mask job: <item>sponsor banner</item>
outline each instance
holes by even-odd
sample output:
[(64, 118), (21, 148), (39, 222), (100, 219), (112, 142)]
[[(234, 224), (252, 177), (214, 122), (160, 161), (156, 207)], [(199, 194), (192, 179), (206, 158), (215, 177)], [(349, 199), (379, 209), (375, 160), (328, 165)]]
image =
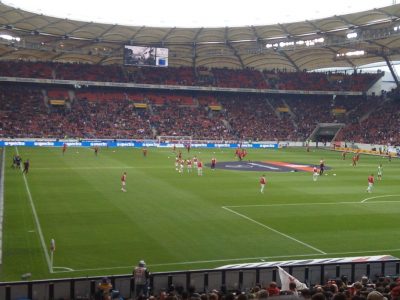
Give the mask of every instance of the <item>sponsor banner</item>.
[(348, 152), (364, 154), (381, 155), (386, 155), (390, 153), (392, 155), (399, 155), (400, 151), (400, 149), (398, 150), (397, 148), (393, 147), (388, 147), (387, 152), (387, 153), (374, 150), (358, 149), (348, 148), (340, 147), (336, 147), (332, 150), (339, 151), (344, 151)]
[(134, 103), (134, 107), (137, 108), (147, 109), (147, 104), (145, 103)]
[(209, 108), (214, 111), (218, 111), (222, 110), (222, 106), (218, 105), (209, 105)]
[(55, 99), (51, 99), (50, 102), (51, 105), (56, 105), (54, 106), (61, 105), (61, 106), (65, 105), (66, 101), (65, 100)]
[(323, 264), (344, 264), (364, 262), (375, 262), (388, 261), (399, 260), (398, 258), (390, 255), (378, 255), (374, 256), (352, 257), (334, 258), (312, 259), (295, 260), (285, 261), (264, 262), (256, 263), (249, 263), (235, 264), (225, 265), (215, 269), (237, 269), (254, 268), (267, 267), (290, 266), (318, 265)]
[(279, 112), (289, 112), (289, 108), (287, 107), (278, 107), (277, 110)]
[[(184, 148), (187, 144), (179, 143), (161, 143), (154, 141), (144, 141), (126, 140), (122, 141), (108, 140), (94, 140), (72, 141), (74, 140), (66, 141), (26, 140), (4, 141), (0, 140), (0, 147), (7, 146), (16, 146), (39, 147), (61, 147), (65, 144), (69, 147), (95, 147), (93, 146), (102, 147), (146, 147), (169, 148)], [(270, 148), (277, 149), (279, 144), (244, 143), (242, 144), (234, 143), (193, 143), (189, 145), (193, 148)]]

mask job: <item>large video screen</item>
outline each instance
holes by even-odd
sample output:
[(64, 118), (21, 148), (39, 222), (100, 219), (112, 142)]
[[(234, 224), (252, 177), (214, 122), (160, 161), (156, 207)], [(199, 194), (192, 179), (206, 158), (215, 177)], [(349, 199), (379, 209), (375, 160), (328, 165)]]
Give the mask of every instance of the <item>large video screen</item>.
[(168, 67), (168, 48), (161, 48), (141, 46), (135, 46), (125, 45), (124, 50), (124, 64), (127, 65), (152, 66)]

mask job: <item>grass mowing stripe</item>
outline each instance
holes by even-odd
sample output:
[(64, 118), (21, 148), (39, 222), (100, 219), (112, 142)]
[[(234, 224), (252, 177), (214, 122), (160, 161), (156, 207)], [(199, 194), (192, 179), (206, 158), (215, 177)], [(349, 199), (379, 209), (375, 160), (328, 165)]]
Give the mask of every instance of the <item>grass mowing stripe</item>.
[[(25, 186), (28, 196), (34, 218), (36, 226), (39, 236), (44, 253), (45, 257), (48, 267), (50, 273), (53, 273), (50, 256), (49, 255), (44, 238), (39, 220), (34, 203), (32, 197), (28, 183), (26, 177), (24, 173), (22, 173), (23, 178)], [(15, 147), (17, 155), (19, 155), (19, 152), (17, 147)], [(20, 166), (21, 168), (22, 170), (22, 166)]]
[(3, 235), (3, 223), (4, 203), (4, 186), (5, 166), (5, 155), (6, 149), (7, 148), (3, 147), (1, 162), (1, 169), (0, 188), (0, 265), (2, 262), (2, 253)]
[(321, 254), (326, 254), (325, 252), (308, 244), (297, 239), (284, 233), (277, 230), (248, 217), (233, 210), (226, 207), (221, 207), (224, 209), (239, 216), (248, 220), (265, 228), (278, 234), (283, 236), (287, 238), (303, 245), (320, 253)]

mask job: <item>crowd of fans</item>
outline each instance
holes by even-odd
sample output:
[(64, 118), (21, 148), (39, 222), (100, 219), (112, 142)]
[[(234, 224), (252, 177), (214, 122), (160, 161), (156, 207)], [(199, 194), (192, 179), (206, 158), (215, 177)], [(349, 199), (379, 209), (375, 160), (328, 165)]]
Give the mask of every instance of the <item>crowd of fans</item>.
[[(18, 86), (4, 83), (0, 93), (0, 137), (21, 137), (54, 138), (72, 137), (87, 138), (125, 138), (148, 139), (161, 135), (191, 136), (195, 139), (218, 140), (277, 141), (281, 140), (303, 141), (307, 139), (319, 123), (343, 123), (347, 125), (338, 135), (336, 140), (343, 140), (369, 143), (398, 144), (400, 137), (397, 129), (399, 125), (399, 103), (386, 96), (381, 97), (287, 94), (267, 95), (252, 93), (221, 93), (162, 90), (131, 90), (79, 87), (72, 88), (48, 86), (42, 88), (35, 84)], [(350, 74), (328, 73), (290, 72), (284, 70), (261, 71), (250, 69), (235, 70), (224, 68), (142, 68), (131, 66), (109, 65), (70, 64), (49, 62), (0, 61), (0, 76), (111, 82), (178, 85), (183, 86), (204, 86), (259, 89), (365, 91), (383, 74), (356, 73)]]
[(243, 291), (242, 290), (228, 291), (223, 288), (220, 290), (213, 290), (209, 292), (198, 292), (193, 288), (188, 291), (171, 286), (168, 291), (162, 292), (158, 295), (154, 295), (149, 297), (142, 297), (142, 300), (146, 299), (155, 300), (249, 300), (253, 299), (258, 300), (265, 300), (269, 298), (285, 300), (301, 299), (320, 300), (400, 300), (400, 278), (382, 277), (371, 280), (365, 275), (360, 280), (353, 283), (348, 282), (346, 276), (333, 280), (327, 280), (326, 284), (322, 285), (315, 285), (308, 288), (299, 289), (295, 282), (291, 282), (288, 288), (281, 289), (276, 282), (270, 282), (264, 285), (257, 285), (249, 290)]
[[(146, 294), (140, 294), (138, 297), (126, 299), (130, 300), (134, 299), (139, 300), (264, 300), (268, 299), (285, 300), (294, 300), (298, 299), (313, 300), (400, 300), (400, 278), (387, 276), (377, 277), (372, 280), (366, 276), (362, 276), (359, 280), (353, 283), (349, 282), (346, 276), (342, 276), (339, 278), (327, 280), (325, 284), (318, 284), (309, 286), (296, 284), (296, 282), (290, 282), (288, 287), (284, 288), (280, 286), (277, 282), (272, 281), (265, 284), (256, 284), (253, 288), (243, 290), (239, 289), (235, 290), (229, 290), (223, 286), (219, 289), (214, 289), (210, 291), (198, 291), (195, 287), (191, 287), (187, 290), (180, 286), (171, 285), (166, 289), (156, 294), (151, 292)], [(125, 299), (117, 292), (110, 292), (106, 298), (97, 298), (100, 300)]]
[(229, 95), (221, 98), (221, 105), (225, 108), (227, 120), (231, 126), (232, 130), (236, 137), (242, 140), (260, 141), (295, 140), (298, 138), (294, 132), (293, 124), (287, 119), (283, 118), (279, 118), (268, 103), (267, 99), (263, 96), (246, 95), (242, 96), (233, 96)]
[[(190, 136), (194, 139), (215, 140), (276, 141), (306, 141), (318, 123), (343, 123), (347, 125), (337, 135), (336, 140), (360, 142), (365, 143), (398, 145), (400, 141), (400, 134), (398, 130), (400, 123), (400, 102), (394, 98), (387, 97), (292, 95), (264, 95), (248, 93), (221, 93), (217, 94), (185, 91), (174, 92), (168, 91), (122, 91), (118, 89), (73, 89), (49, 87), (45, 89), (35, 85), (22, 86), (3, 84), (0, 90), (0, 137), (73, 138), (153, 139), (160, 135), (169, 136)], [(52, 105), (51, 99), (62, 100), (58, 105)]]
[(388, 100), (384, 105), (371, 107), (373, 110), (368, 117), (361, 121), (352, 123), (347, 126), (339, 133), (338, 140), (356, 141), (362, 143), (386, 145), (400, 145), (400, 101), (396, 100)]
[(211, 86), (216, 87), (266, 89), (325, 91), (365, 91), (381, 77), (383, 73), (367, 74), (358, 73), (350, 74), (339, 74), (327, 72), (290, 72), (283, 70), (260, 71), (248, 68), (244, 69), (215, 68), (209, 69), (202, 67), (194, 69), (189, 67), (143, 68), (131, 66), (111, 65), (100, 65), (45, 62), (31, 62), (30, 61), (0, 61), (0, 76), (70, 80), (77, 80), (107, 82), (174, 85), (195, 86)]

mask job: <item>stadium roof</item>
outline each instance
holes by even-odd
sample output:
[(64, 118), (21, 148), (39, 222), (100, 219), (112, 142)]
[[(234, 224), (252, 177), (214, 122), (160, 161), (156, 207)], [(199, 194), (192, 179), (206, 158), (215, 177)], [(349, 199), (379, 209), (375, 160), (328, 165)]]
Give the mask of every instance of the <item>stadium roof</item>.
[(203, 27), (194, 28), (130, 26), (79, 21), (53, 17), (32, 13), (0, 3), (0, 46), (0, 60), (17, 59), (68, 62), (82, 62), (98, 64), (122, 64), (123, 49), (125, 44), (147, 46), (165, 47), (169, 49), (169, 66), (218, 67), (268, 69), (308, 70), (331, 67), (346, 67), (355, 68), (366, 64), (388, 60), (398, 60), (400, 56), (400, 4), (385, 7), (362, 12), (299, 22), (260, 26), (207, 28)]

